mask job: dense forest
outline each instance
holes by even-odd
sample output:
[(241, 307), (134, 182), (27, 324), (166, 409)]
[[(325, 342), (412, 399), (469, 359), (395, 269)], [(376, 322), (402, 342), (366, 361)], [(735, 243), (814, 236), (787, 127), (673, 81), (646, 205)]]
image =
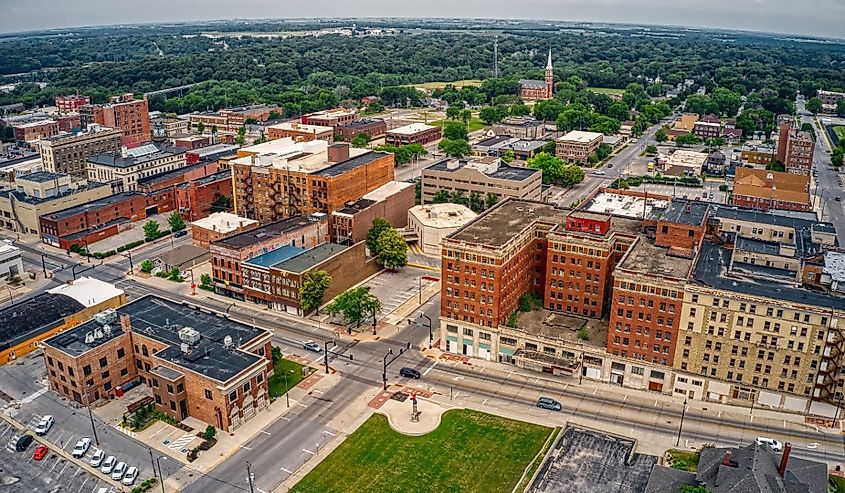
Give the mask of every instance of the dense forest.
[[(484, 84), (472, 104), (493, 104), (496, 97), (516, 93), (518, 78), (541, 78), (548, 47), (553, 50), (555, 76), (564, 90), (574, 85), (627, 89), (635, 82), (653, 97), (688, 78), (707, 88), (712, 96), (694, 97), (690, 103), (706, 111), (735, 114), (743, 97), (749, 98), (745, 108), (777, 113), (790, 111), (796, 90), (810, 96), (819, 88), (845, 90), (845, 44), (807, 40), (789, 40), (748, 33), (662, 31), (660, 36), (640, 29), (572, 29), (543, 25), (462, 27), (424, 23), (397, 26), (398, 34), (377, 37), (305, 36), (271, 39), (253, 37), (213, 39), (198, 34), (204, 31), (258, 31), (312, 29), (347, 23), (294, 24), (286, 23), (143, 26), (94, 29), (0, 37), (0, 74), (25, 74), (7, 77), (7, 81), (41, 81), (49, 83), (43, 90), (33, 83), (20, 83), (12, 92), (0, 93), (0, 105), (22, 101), (29, 107), (50, 104), (56, 94), (78, 92), (92, 96), (95, 102), (105, 101), (109, 95), (127, 91), (138, 93), (196, 83), (182, 98), (151, 97), (152, 109), (180, 113), (261, 102), (281, 104), (289, 115), (332, 106), (368, 95), (380, 95), (385, 104), (413, 104), (419, 95), (402, 84), (491, 78), (494, 36), (498, 36), (500, 80)], [(571, 94), (558, 99), (565, 104), (574, 102)], [(647, 84), (647, 80), (659, 76), (663, 84)]]

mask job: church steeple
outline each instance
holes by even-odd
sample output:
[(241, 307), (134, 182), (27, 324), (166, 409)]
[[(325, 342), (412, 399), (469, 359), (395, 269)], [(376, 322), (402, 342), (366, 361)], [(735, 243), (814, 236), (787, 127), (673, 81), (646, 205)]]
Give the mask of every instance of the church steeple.
[(548, 54), (548, 62), (547, 60), (546, 70), (549, 71), (553, 70), (552, 60), (551, 53), (551, 49), (550, 47)]
[(554, 82), (554, 78), (552, 61), (551, 54), (551, 47), (549, 50), (547, 64), (545, 70), (545, 76), (546, 92), (545, 96), (548, 100), (553, 96)]

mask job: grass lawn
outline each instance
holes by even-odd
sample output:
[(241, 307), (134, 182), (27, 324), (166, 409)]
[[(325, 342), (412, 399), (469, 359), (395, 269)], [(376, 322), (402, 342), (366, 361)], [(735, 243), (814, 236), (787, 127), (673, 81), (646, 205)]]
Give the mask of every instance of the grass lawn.
[(840, 141), (845, 141), (845, 126), (834, 126), (833, 129), (834, 133), (839, 137)]
[(609, 88), (589, 87), (586, 89), (595, 93), (612, 95), (611, 94), (621, 95), (625, 93), (624, 89)]
[(835, 486), (834, 493), (845, 493), (845, 478), (830, 475), (830, 479)]
[(417, 437), (401, 435), (390, 428), (385, 416), (373, 415), (321, 463), (292, 488), (292, 493), (368, 493), (458, 492), (465, 493), (510, 493), (520, 478), (524, 470), (542, 448), (553, 429), (529, 423), (504, 418), (469, 410), (454, 410), (444, 413), (439, 427), (431, 433)]
[(422, 89), (431, 90), (436, 89), (443, 88), (450, 84), (459, 89), (466, 86), (481, 86), (481, 80), (471, 79), (469, 80), (460, 80), (452, 82), (431, 82), (416, 84), (410, 84), (410, 86), (416, 87)]
[(670, 467), (681, 470), (691, 472), (696, 472), (700, 457), (700, 451), (688, 451), (673, 449), (667, 450), (670, 461)]
[[(274, 366), (274, 374), (269, 378), (268, 383), (269, 395), (271, 399), (275, 399), (276, 395), (281, 396), (291, 388), (303, 380), (302, 371), (303, 366), (292, 361), (283, 358)], [(283, 376), (287, 372), (287, 388), (285, 385), (285, 380)], [(310, 375), (315, 370), (310, 367), (307, 375)]]
[[(479, 118), (474, 116), (468, 123), (468, 132), (471, 133), (478, 130), (485, 128), (487, 125)], [(430, 125), (439, 126), (443, 127), (444, 123), (451, 120), (438, 120), (432, 121), (428, 123)], [(456, 121), (461, 121), (460, 119)]]

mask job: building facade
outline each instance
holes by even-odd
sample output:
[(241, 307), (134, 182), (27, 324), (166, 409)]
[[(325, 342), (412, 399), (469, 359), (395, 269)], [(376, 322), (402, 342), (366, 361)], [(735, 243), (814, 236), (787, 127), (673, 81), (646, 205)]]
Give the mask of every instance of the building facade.
[(413, 144), (418, 144), (425, 145), (436, 141), (440, 139), (442, 135), (442, 131), (441, 127), (428, 125), (421, 123), (415, 123), (389, 130), (385, 133), (385, 141), (387, 145), (399, 146)]
[(267, 137), (271, 140), (286, 138), (291, 138), (297, 142), (301, 142), (315, 140), (324, 140), (329, 141), (333, 140), (334, 130), (332, 127), (309, 124), (304, 124), (296, 122), (285, 122), (267, 127)]
[(257, 221), (226, 212), (214, 212), (208, 216), (194, 221), (190, 225), (193, 245), (205, 248), (209, 248), (212, 242), (222, 237), (253, 229), (260, 225)]
[(810, 211), (812, 207), (809, 189), (810, 185), (810, 177), (807, 175), (747, 168), (737, 168), (730, 202), (734, 205), (764, 211), (775, 209), (798, 211)]
[(447, 158), (436, 162), (422, 170), (422, 186), (421, 203), (426, 204), (432, 203), (436, 194), (442, 190), (448, 193), (460, 192), (467, 198), (475, 195), (481, 200), (491, 204), (509, 197), (531, 200), (541, 200), (543, 192), (542, 187), (542, 171), (530, 168), (510, 166), (499, 158), (490, 157), (488, 158), (478, 158), (472, 161)]
[(87, 178), (92, 181), (105, 182), (117, 182), (115, 191), (134, 191), (138, 189), (138, 185), (141, 180), (184, 167), (186, 163), (186, 149), (177, 147), (170, 147), (160, 144), (148, 144), (122, 153), (96, 154), (89, 157), (86, 164)]
[(33, 144), (42, 139), (52, 137), (60, 132), (59, 124), (56, 120), (50, 119), (43, 119), (45, 120), (32, 121), (24, 123), (12, 125), (13, 134), (16, 141), (29, 144)]
[(551, 48), (548, 53), (547, 63), (545, 69), (545, 76), (543, 81), (526, 79), (520, 81), (520, 98), (528, 101), (545, 100), (553, 98), (554, 84), (554, 73), (551, 54)]
[(793, 122), (784, 122), (779, 129), (779, 136), (777, 146), (777, 158), (784, 166), (786, 172), (795, 174), (810, 175), (813, 163), (813, 158), (815, 147), (815, 143), (810, 133), (795, 128)]
[(363, 134), (367, 136), (368, 140), (384, 137), (387, 131), (387, 127), (386, 122), (382, 119), (365, 119), (338, 125), (334, 128), (334, 136), (338, 137), (344, 141), (349, 142), (358, 135)]
[(576, 131), (573, 130), (556, 140), (556, 156), (568, 162), (586, 163), (590, 155), (594, 153), (603, 142), (603, 134), (594, 132)]
[(415, 187), (412, 183), (392, 181), (364, 195), (360, 199), (348, 203), (341, 208), (332, 212), (330, 216), (331, 236), (333, 241), (340, 244), (349, 245), (364, 241), (375, 217), (383, 217), (393, 228), (404, 228), (408, 221), (408, 210), (415, 206)]
[(86, 131), (76, 133), (60, 134), (42, 139), (38, 143), (41, 158), (46, 171), (69, 174), (81, 177), (87, 177), (86, 164), (89, 157), (99, 154), (115, 154), (121, 152), (121, 132), (115, 129), (93, 125)]
[(340, 125), (348, 124), (360, 120), (360, 115), (356, 109), (338, 108), (334, 108), (303, 115), (301, 118), (301, 123), (305, 124), (335, 128)]
[(151, 141), (152, 135), (147, 101), (143, 99), (137, 101), (131, 93), (110, 98), (110, 103), (102, 105), (84, 105), (79, 108), (81, 128), (87, 128), (91, 123), (120, 130), (122, 134), (122, 144), (128, 147), (136, 147), (143, 143)]
[(65, 113), (78, 112), (81, 107), (90, 104), (90, 97), (77, 94), (75, 95), (57, 95), (55, 98), (55, 105), (59, 113)]

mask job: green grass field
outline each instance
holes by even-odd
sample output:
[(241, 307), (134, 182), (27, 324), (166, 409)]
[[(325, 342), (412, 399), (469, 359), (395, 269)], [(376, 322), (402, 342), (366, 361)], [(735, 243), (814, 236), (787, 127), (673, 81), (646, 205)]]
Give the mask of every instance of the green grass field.
[(840, 140), (840, 142), (845, 141), (845, 126), (834, 126), (833, 129), (834, 133), (837, 135)]
[[(274, 374), (268, 380), (268, 389), (270, 398), (275, 399), (276, 395), (281, 396), (291, 388), (303, 380), (302, 371), (303, 366), (289, 360), (283, 358), (274, 366)], [(284, 374), (287, 374), (287, 386), (285, 386), (285, 381)], [(311, 369), (310, 373), (315, 370)]]
[(413, 493), (417, 492), (510, 493), (520, 478), (524, 470), (541, 449), (553, 429), (529, 423), (504, 418), (469, 410), (451, 410), (444, 414), (440, 425), (434, 432), (418, 437), (406, 436), (393, 431), (389, 426), (385, 416), (373, 415), (322, 462), (293, 487), (292, 493)]
[[(478, 130), (482, 129), (486, 127), (486, 125), (483, 121), (476, 117), (473, 117), (468, 123), (468, 132), (471, 133)], [(442, 126), (446, 122), (451, 120), (436, 120), (428, 123), (429, 125)]]
[(609, 88), (589, 87), (586, 89), (595, 93), (606, 94), (610, 95), (613, 94), (620, 95), (624, 94), (624, 89)]
[(430, 90), (442, 88), (450, 84), (459, 89), (465, 86), (481, 86), (481, 80), (476, 80), (472, 79), (470, 80), (460, 80), (452, 82), (431, 82), (415, 84), (408, 84), (411, 86), (416, 87), (421, 89)]

